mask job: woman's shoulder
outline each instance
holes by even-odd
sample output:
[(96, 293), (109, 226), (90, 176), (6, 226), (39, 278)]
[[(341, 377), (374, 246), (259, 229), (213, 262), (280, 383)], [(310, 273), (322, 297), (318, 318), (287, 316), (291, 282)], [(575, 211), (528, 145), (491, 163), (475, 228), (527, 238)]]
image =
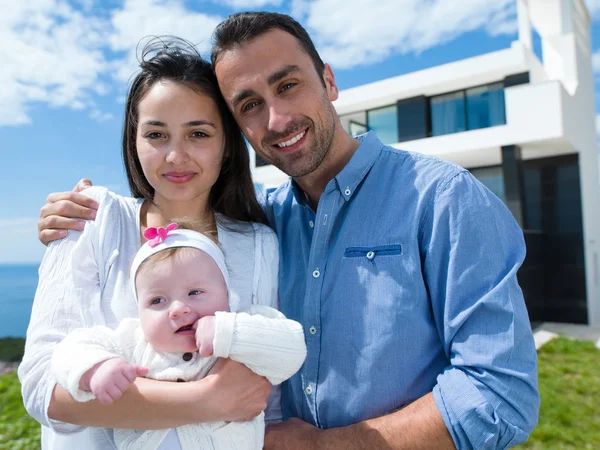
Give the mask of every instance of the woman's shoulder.
[(97, 201), (99, 205), (99, 211), (98, 216), (105, 216), (109, 217), (118, 214), (124, 213), (128, 215), (136, 210), (141, 201), (140, 199), (122, 196), (102, 186), (93, 186), (81, 192), (83, 194)]

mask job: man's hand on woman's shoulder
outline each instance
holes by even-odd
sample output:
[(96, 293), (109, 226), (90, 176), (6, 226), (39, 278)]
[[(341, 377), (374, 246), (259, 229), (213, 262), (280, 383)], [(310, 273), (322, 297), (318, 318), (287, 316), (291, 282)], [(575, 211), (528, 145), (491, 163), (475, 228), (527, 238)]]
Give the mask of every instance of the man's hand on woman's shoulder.
[(64, 238), (67, 234), (67, 230), (83, 230), (84, 222), (78, 219), (94, 220), (99, 205), (96, 201), (80, 193), (85, 189), (92, 186), (92, 182), (86, 178), (80, 180), (71, 192), (65, 192), (53, 193), (48, 196), (46, 200), (46, 204), (40, 209), (40, 218), (38, 221), (38, 238), (44, 245), (48, 245), (51, 241)]

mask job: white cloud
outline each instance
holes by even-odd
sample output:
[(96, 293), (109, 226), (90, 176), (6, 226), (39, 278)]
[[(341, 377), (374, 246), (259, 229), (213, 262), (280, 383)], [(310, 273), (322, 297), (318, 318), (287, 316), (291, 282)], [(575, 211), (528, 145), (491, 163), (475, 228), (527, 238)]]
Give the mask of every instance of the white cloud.
[(55, 0), (27, 0), (19, 2), (11, 2), (10, 7), (3, 8), (3, 13), (0, 17), (0, 60), (4, 63), (0, 75), (0, 125), (17, 125), (30, 122), (27, 110), (35, 102), (43, 102), (53, 107), (63, 107), (80, 108), (101, 85), (98, 78), (106, 66), (106, 60), (101, 50), (107, 37), (107, 27), (103, 21), (92, 17), (85, 17), (66, 3)]
[(280, 6), (283, 0), (221, 0), (217, 2), (221, 5), (229, 7), (236, 10), (250, 10), (267, 6)]
[(126, 0), (124, 8), (113, 12), (111, 23), (113, 30), (109, 40), (110, 46), (113, 51), (126, 53), (125, 60), (115, 61), (112, 66), (116, 79), (122, 82), (128, 82), (138, 67), (136, 47), (142, 38), (149, 36), (174, 35), (185, 39), (196, 45), (203, 55), (207, 56), (210, 49), (210, 38), (217, 24), (221, 21), (223, 17), (188, 11), (181, 0)]
[(77, 10), (65, 0), (22, 0), (4, 5), (0, 20), (0, 59), (2, 66), (0, 73), (0, 126), (15, 126), (31, 122), (28, 112), (37, 101), (53, 107), (65, 107), (77, 110), (90, 110), (90, 116), (96, 120), (107, 120), (110, 116), (95, 106), (94, 97), (106, 95), (113, 88), (106, 82), (112, 78), (120, 84), (128, 81), (137, 68), (136, 45), (143, 36), (171, 34), (185, 38), (197, 45), (202, 52), (208, 53), (211, 33), (222, 17), (187, 11), (182, 0), (125, 0), (124, 5), (101, 16), (92, 16), (92, 3), (87, 0), (72, 0), (83, 6), (83, 10)]
[(592, 54), (592, 65), (594, 73), (599, 74), (600, 72), (600, 50)]
[(600, 15), (600, 0), (585, 0), (585, 2), (589, 11), (591, 17), (596, 17)]
[(392, 54), (399, 53), (421, 52), (429, 48), (451, 41), (463, 33), (479, 29), (483, 30), (492, 36), (516, 33), (516, 5), (514, 0), (463, 0), (459, 2), (452, 2), (445, 0), (398, 0), (387, 2), (379, 0), (317, 0), (310, 3), (301, 0), (297, 0), (293, 6), (296, 10), (305, 14), (304, 21), (307, 25), (321, 53), (324, 60), (340, 68), (347, 68), (362, 64), (368, 64), (381, 61)]
[(97, 109), (92, 109), (90, 113), (90, 117), (98, 122), (104, 122), (108, 120), (114, 119), (114, 115), (109, 113), (102, 112), (101, 110)]

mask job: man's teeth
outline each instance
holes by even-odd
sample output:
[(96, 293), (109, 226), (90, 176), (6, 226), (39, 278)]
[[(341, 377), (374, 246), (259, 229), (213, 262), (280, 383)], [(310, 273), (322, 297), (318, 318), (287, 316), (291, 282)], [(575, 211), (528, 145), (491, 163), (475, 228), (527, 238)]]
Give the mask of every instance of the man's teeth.
[(305, 131), (304, 131), (287, 141), (277, 144), (278, 147), (283, 148), (290, 146), (299, 141), (305, 135)]

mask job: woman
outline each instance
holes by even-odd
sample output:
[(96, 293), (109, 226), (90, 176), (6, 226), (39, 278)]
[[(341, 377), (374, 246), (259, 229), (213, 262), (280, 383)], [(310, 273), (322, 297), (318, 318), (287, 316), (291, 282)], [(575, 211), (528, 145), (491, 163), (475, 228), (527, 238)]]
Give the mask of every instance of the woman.
[[(264, 225), (266, 219), (255, 198), (244, 139), (222, 98), (210, 64), (202, 59), (192, 47), (179, 39), (151, 41), (143, 51), (141, 69), (130, 89), (126, 105), (123, 139), (123, 158), (133, 198), (124, 198), (97, 186), (85, 192), (99, 203), (96, 220), (87, 224), (82, 232), (71, 232), (68, 237), (49, 246), (40, 269), (40, 278), (28, 331), (24, 358), (19, 370), (24, 402), (28, 412), (42, 424), (42, 449), (113, 448), (111, 430), (93, 427), (141, 428), (145, 429), (170, 428), (190, 423), (248, 419), (259, 413), (270, 387), (265, 380), (230, 362), (221, 362), (213, 375), (194, 383), (169, 383), (138, 379), (119, 401), (108, 407), (94, 402), (76, 404), (51, 376), (49, 364), (54, 347), (73, 328), (99, 325), (115, 328), (120, 320), (137, 315), (128, 272), (133, 258), (143, 242), (145, 228), (162, 226), (181, 217), (200, 222), (212, 230), (223, 250), (231, 275), (231, 290), (239, 297), (242, 307), (259, 302), (276, 308), (278, 249), (275, 234)], [(279, 400), (275, 394), (269, 403), (275, 406), (266, 416), (274, 420), (279, 414)], [(175, 436), (172, 440), (159, 448), (179, 448)]]

